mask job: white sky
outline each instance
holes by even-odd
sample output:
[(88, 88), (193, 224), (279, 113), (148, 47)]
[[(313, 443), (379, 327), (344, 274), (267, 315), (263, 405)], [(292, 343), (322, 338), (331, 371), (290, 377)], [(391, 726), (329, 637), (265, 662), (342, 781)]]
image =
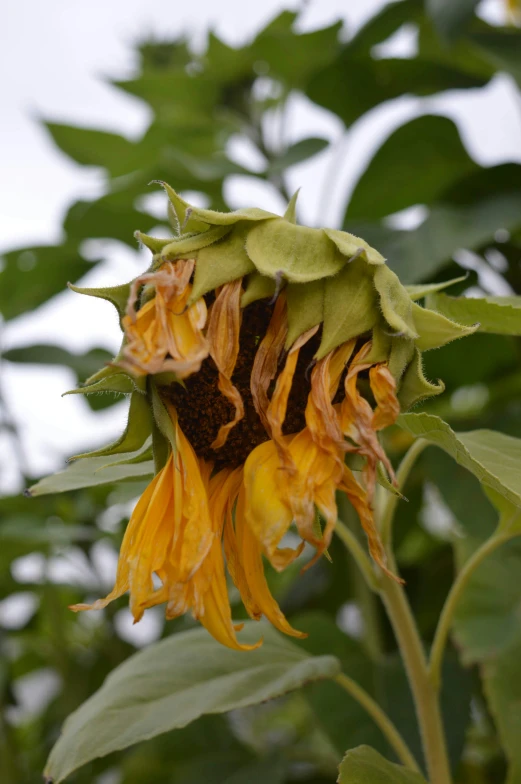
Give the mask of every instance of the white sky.
[[(3, 76), (0, 156), (3, 187), (0, 192), (0, 249), (59, 241), (61, 217), (72, 200), (99, 195), (101, 187), (100, 171), (79, 167), (54, 148), (39, 119), (103, 128), (136, 137), (147, 127), (148, 115), (141, 102), (112, 88), (104, 79), (130, 76), (134, 67), (133, 42), (150, 33), (162, 38), (188, 31), (200, 46), (209, 26), (231, 44), (240, 44), (284, 8), (299, 8), (301, 3), (276, 0), (245, 4), (243, 0), (189, 0), (91, 0), (81, 3), (77, 0), (20, 0), (4, 4), (0, 32), (0, 72)], [(353, 183), (374, 149), (394, 128), (421, 112), (444, 113), (456, 120), (471, 154), (483, 165), (521, 159), (521, 110), (509, 79), (500, 77), (484, 90), (457, 92), (429, 99), (403, 98), (376, 111), (359, 123), (343, 144), (337, 183), (326, 204), (324, 179), (332, 153), (325, 152), (309, 163), (293, 168), (290, 178), (291, 189), (302, 186), (302, 213), (305, 221), (338, 225), (342, 206), (337, 196)], [(35, 474), (55, 469), (66, 455), (111, 438), (124, 426), (125, 405), (94, 416), (79, 397), (59, 397), (74, 381), (66, 369), (12, 366), (5, 363), (2, 385), (15, 419), (21, 423), (29, 466)], [(2, 332), (3, 347), (39, 342), (58, 342), (76, 351), (100, 344), (114, 351), (121, 337), (110, 305), (66, 292), (31, 316), (12, 321)], [(309, 0), (299, 22), (301, 29), (310, 29), (343, 19), (351, 32), (383, 4), (382, 0)], [(291, 107), (288, 134), (291, 142), (310, 135), (324, 136), (337, 143), (342, 137), (342, 126), (329, 113), (311, 106), (305, 98), (296, 98)], [(109, 244), (109, 261), (85, 279), (85, 285), (110, 285), (129, 279), (147, 264), (136, 254), (115, 243)], [(228, 187), (233, 206), (254, 204), (277, 210), (281, 207), (278, 195), (246, 178), (233, 178)], [(0, 454), (8, 455), (0, 485), (12, 489), (16, 473), (7, 442), (0, 437)], [(406, 56), (414, 51), (414, 35), (404, 30), (392, 43), (394, 53)], [(501, 0), (489, 0), (484, 5), (488, 18), (501, 18)], [(249, 153), (238, 145), (231, 149), (236, 157)]]

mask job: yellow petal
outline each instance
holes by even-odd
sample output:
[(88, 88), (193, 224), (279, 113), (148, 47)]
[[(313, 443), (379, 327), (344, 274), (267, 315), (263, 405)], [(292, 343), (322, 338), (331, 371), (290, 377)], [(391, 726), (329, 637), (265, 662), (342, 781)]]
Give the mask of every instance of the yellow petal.
[(231, 382), (239, 351), (239, 341), (241, 321), (241, 309), (240, 304), (242, 292), (242, 278), (223, 285), (212, 307), (207, 333), (207, 338), (210, 348), (210, 354), (219, 372), (218, 386), (221, 392), (235, 408), (235, 415), (232, 421), (220, 427), (218, 434), (211, 446), (214, 450), (222, 447), (226, 441), (230, 430), (244, 417), (244, 405), (239, 391)]

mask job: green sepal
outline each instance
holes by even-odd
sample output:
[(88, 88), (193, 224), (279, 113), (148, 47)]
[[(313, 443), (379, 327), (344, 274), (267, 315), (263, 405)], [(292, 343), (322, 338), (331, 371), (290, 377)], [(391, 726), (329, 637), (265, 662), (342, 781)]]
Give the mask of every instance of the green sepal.
[(445, 385), (440, 379), (437, 384), (429, 382), (425, 377), (423, 371), (422, 359), (420, 351), (416, 348), (415, 356), (405, 372), (398, 395), (398, 399), (400, 403), (401, 410), (406, 411), (417, 403), (422, 400), (439, 394), (444, 391)]
[(77, 293), (100, 298), (109, 301), (115, 306), (121, 320), (125, 314), (130, 292), (132, 282), (117, 286), (101, 288), (82, 288), (69, 283), (67, 285), (69, 289)]
[(388, 361), (391, 353), (393, 339), (386, 330), (387, 326), (380, 316), (379, 322), (374, 325), (372, 332), (372, 345), (369, 354), (360, 361), (364, 363), (375, 364)]
[(134, 452), (140, 449), (150, 435), (152, 422), (151, 412), (149, 404), (145, 396), (139, 392), (134, 391), (131, 395), (127, 423), (126, 427), (122, 435), (113, 443), (103, 448), (87, 453), (83, 453), (70, 458), (70, 460), (74, 460), (87, 457), (109, 456), (128, 452)]
[(92, 394), (100, 392), (114, 392), (118, 393), (129, 394), (135, 391), (145, 394), (146, 388), (146, 376), (132, 376), (117, 365), (120, 355), (118, 355), (111, 364), (104, 367), (87, 379), (82, 386), (76, 389), (65, 392), (63, 396), (71, 394)]
[[(174, 425), (166, 408), (159, 395), (156, 385), (151, 382), (150, 386), (152, 402), (152, 409), (154, 421), (157, 428), (164, 438), (166, 438), (175, 455), (177, 452), (177, 446)], [(154, 446), (154, 459), (156, 454), (155, 444)]]
[(256, 271), (247, 276), (246, 287), (241, 298), (241, 308), (245, 308), (250, 304), (261, 299), (270, 298), (274, 297), (276, 290), (276, 283), (274, 279), (267, 277)]
[(219, 286), (245, 276), (253, 272), (255, 268), (248, 256), (245, 249), (247, 226), (241, 221), (221, 240), (198, 251), (193, 286), (190, 300), (191, 304), (208, 292), (214, 290)]
[(197, 258), (200, 250), (216, 242), (226, 235), (230, 232), (230, 228), (220, 226), (213, 227), (204, 232), (198, 233), (184, 234), (177, 238), (172, 239), (164, 247), (160, 255), (154, 258), (153, 268), (156, 269), (167, 261), (174, 261), (181, 258)]
[(374, 284), (380, 296), (380, 305), (383, 315), (390, 327), (402, 336), (414, 339), (418, 337), (415, 328), (412, 312), (412, 302), (407, 292), (397, 276), (388, 266), (384, 265), (376, 267), (374, 277)]
[(324, 320), (325, 280), (318, 280), (300, 284), (289, 284), (287, 288), (288, 332), (285, 346), (288, 350), (298, 337)]
[[(204, 232), (209, 228), (209, 224), (197, 218), (192, 207), (174, 191), (172, 187), (165, 182), (160, 180), (154, 180), (151, 184), (158, 184), (164, 188), (169, 200), (168, 213), (174, 229), (180, 234), (183, 232), (192, 233)], [(187, 219), (187, 210), (189, 212)]]
[(333, 242), (342, 255), (346, 257), (347, 261), (362, 255), (369, 264), (376, 265), (380, 265), (385, 264), (385, 259), (378, 251), (373, 248), (364, 240), (347, 232), (334, 229), (329, 229), (325, 228), (323, 231)]
[(297, 218), (296, 207), (300, 189), (300, 187), (294, 194), (289, 202), (286, 210), (283, 217), (287, 221), (293, 224), (297, 224)]
[(324, 307), (324, 319), (321, 343), (316, 355), (319, 360), (337, 346), (372, 329), (379, 319), (380, 315), (378, 307), (376, 291), (373, 285), (374, 271), (363, 258), (359, 258), (345, 266), (341, 273), (325, 280)]
[(388, 365), (389, 370), (398, 384), (404, 373), (414, 356), (415, 350), (415, 346), (413, 341), (409, 339), (400, 337), (393, 337), (392, 339)]
[(150, 436), (148, 437), (142, 446), (144, 447), (134, 456), (124, 459), (115, 461), (111, 461), (95, 471), (96, 473), (109, 467), (113, 468), (115, 467), (129, 465), (134, 465), (153, 460), (153, 449)]
[(408, 285), (404, 287), (412, 300), (416, 301), (425, 297), (430, 294), (438, 292), (458, 283), (466, 280), (468, 275), (463, 276), (439, 283), (428, 284)]
[(73, 394), (94, 394), (102, 392), (110, 392), (124, 394), (130, 394), (136, 389), (131, 377), (121, 371), (91, 384), (86, 385), (76, 389), (66, 391), (61, 397)]
[(294, 225), (283, 218), (277, 218), (272, 220), (262, 222), (250, 229), (247, 237), (246, 248), (248, 255), (259, 272), (275, 279), (286, 278), (289, 282), (304, 283), (337, 274), (344, 266), (346, 260), (323, 230)]
[(154, 254), (161, 254), (165, 247), (172, 242), (172, 238), (158, 238), (152, 237), (138, 230), (134, 232), (134, 237)]
[(472, 326), (462, 326), (435, 311), (424, 308), (413, 302), (412, 308), (414, 323), (419, 336), (416, 340), (416, 345), (420, 351), (424, 351), (441, 347), (451, 342), (456, 339), (470, 335), (477, 331), (479, 324)]
[[(274, 214), (258, 208), (247, 208), (225, 213), (191, 206), (178, 195), (170, 186), (163, 182), (155, 181), (163, 186), (177, 215), (180, 225), (184, 230), (193, 231), (203, 231), (209, 226), (231, 226), (241, 220), (252, 221), (261, 221), (280, 217)], [(189, 217), (186, 221), (187, 210)]]

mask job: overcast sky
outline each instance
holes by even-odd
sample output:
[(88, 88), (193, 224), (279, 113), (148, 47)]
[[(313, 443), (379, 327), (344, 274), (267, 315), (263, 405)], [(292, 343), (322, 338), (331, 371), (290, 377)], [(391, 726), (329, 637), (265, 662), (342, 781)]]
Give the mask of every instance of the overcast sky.
[[(0, 145), (2, 184), (0, 191), (0, 250), (32, 243), (59, 242), (61, 217), (69, 203), (77, 198), (98, 196), (102, 186), (100, 171), (79, 167), (54, 148), (38, 119), (97, 127), (139, 137), (149, 122), (147, 111), (139, 101), (114, 89), (105, 80), (130, 76), (135, 65), (132, 43), (147, 35), (166, 37), (188, 32), (199, 47), (209, 26), (231, 44), (241, 44), (282, 9), (304, 7), (301, 3), (272, 0), (246, 4), (237, 0), (189, 0), (91, 0), (87, 3), (76, 0), (19, 0), (5, 4), (0, 32), (0, 72), (3, 76)], [(329, 203), (324, 206), (322, 189), (330, 155), (326, 153), (292, 171), (290, 186), (302, 186), (303, 219), (338, 225), (342, 206), (336, 196), (353, 183), (374, 149), (395, 127), (421, 112), (445, 113), (456, 121), (471, 154), (485, 166), (508, 160), (521, 160), (521, 112), (518, 99), (507, 77), (500, 77), (482, 91), (457, 92), (430, 99), (405, 98), (383, 107), (359, 123), (345, 144), (340, 176)], [(38, 473), (54, 469), (65, 455), (110, 438), (123, 426), (125, 408), (121, 406), (93, 416), (80, 398), (59, 396), (74, 380), (66, 370), (5, 366), (3, 384), (14, 416), (23, 423), (24, 442), (31, 471)], [(3, 347), (35, 342), (59, 342), (76, 351), (98, 344), (115, 351), (121, 337), (109, 304), (65, 293), (35, 314), (13, 322), (3, 329)], [(312, 0), (306, 3), (298, 26), (307, 30), (343, 19), (351, 32), (385, 3), (380, 0)], [(337, 143), (343, 135), (341, 124), (326, 111), (315, 108), (303, 96), (292, 103), (288, 133), (292, 141), (311, 135), (325, 136)], [(109, 249), (109, 261), (88, 277), (84, 285), (112, 285), (138, 273), (141, 262), (137, 254), (113, 244)], [(279, 210), (281, 201), (269, 188), (256, 186), (248, 178), (234, 178), (227, 187), (232, 206), (253, 205)], [(402, 57), (414, 54), (415, 32), (405, 29), (383, 48)], [(488, 19), (501, 19), (502, 0), (487, 0), (482, 7)], [(12, 487), (15, 473), (7, 468), (0, 486)], [(237, 145), (230, 151), (237, 157), (249, 154)], [(0, 448), (5, 452), (6, 443), (0, 439)]]

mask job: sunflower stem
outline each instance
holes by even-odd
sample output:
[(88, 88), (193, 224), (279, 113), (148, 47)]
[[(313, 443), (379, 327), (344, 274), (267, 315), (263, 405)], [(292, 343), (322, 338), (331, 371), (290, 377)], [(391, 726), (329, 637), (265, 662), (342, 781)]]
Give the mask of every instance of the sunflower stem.
[[(433, 683), (424, 649), (412, 611), (404, 589), (398, 582), (383, 573), (380, 593), (393, 629), (404, 664), (415, 705), (430, 784), (451, 784), (451, 775), (437, 689)], [(390, 568), (396, 572), (395, 558), (392, 549), (392, 530), (395, 511), (397, 506), (398, 496), (389, 493), (381, 510), (380, 521), (380, 530), (386, 551)], [(401, 462), (396, 475), (398, 489), (402, 491), (416, 459), (428, 444), (425, 440), (419, 439), (413, 443)]]
[(413, 755), (402, 737), (393, 723), (375, 700), (361, 687), (357, 683), (344, 673), (340, 673), (335, 679), (338, 684), (354, 699), (366, 710), (394, 750), (399, 760), (408, 768), (419, 773), (419, 767)]
[(459, 573), (451, 588), (444, 605), (436, 630), (430, 656), (430, 673), (432, 682), (435, 688), (439, 690), (441, 679), (441, 670), (445, 648), (456, 608), (474, 572), (485, 559), (489, 555), (500, 546), (518, 534), (504, 531), (497, 531), (482, 544), (467, 561)]
[(375, 592), (379, 592), (380, 588), (379, 580), (369, 557), (358, 540), (345, 523), (337, 519), (335, 532), (342, 541), (356, 562), (366, 581), (368, 586)]

